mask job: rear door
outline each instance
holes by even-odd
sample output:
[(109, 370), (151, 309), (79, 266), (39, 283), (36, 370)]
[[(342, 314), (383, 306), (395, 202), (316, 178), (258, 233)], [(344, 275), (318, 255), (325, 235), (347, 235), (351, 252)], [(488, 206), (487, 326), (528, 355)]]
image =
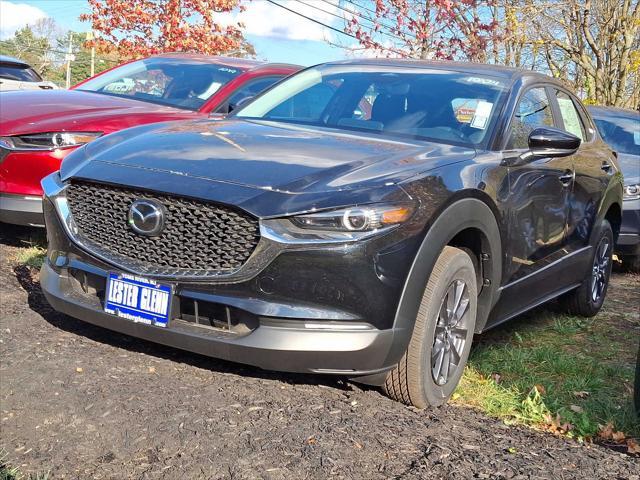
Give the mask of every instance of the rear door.
[(567, 230), (567, 249), (569, 253), (583, 253), (587, 253), (590, 235), (594, 225), (598, 209), (602, 200), (602, 196), (615, 170), (611, 150), (602, 142), (598, 141), (595, 131), (595, 127), (591, 124), (582, 107), (574, 96), (563, 89), (554, 87), (552, 90), (558, 119), (558, 127), (581, 138), (582, 142), (580, 147), (575, 154), (567, 158), (571, 160), (575, 173), (575, 181), (569, 195), (569, 210)]

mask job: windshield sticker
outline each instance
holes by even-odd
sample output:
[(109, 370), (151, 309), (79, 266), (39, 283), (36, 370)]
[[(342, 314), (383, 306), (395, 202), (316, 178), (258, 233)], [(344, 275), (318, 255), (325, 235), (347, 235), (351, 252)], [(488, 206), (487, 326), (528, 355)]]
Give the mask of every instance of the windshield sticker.
[(477, 104), (473, 118), (471, 121), (470, 126), (473, 128), (484, 130), (486, 127), (493, 107), (493, 103), (488, 102), (481, 100)]
[(468, 83), (479, 84), (499, 87), (503, 85), (503, 83), (499, 81), (493, 79), (481, 77), (467, 77), (463, 80)]
[(237, 73), (238, 71), (238, 70), (226, 67), (225, 67), (218, 68), (218, 71), (223, 72), (227, 72), (233, 74)]

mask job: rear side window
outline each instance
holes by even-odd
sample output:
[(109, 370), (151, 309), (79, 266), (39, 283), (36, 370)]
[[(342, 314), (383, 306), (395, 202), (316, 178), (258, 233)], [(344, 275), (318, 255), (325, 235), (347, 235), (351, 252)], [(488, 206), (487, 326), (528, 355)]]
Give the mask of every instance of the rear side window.
[(561, 126), (565, 131), (578, 137), (584, 141), (585, 139), (585, 130), (581, 118), (571, 97), (564, 92), (556, 90), (556, 96), (561, 117)]
[(0, 64), (0, 78), (11, 80), (29, 82), (38, 82), (42, 81), (41, 77), (31, 68), (18, 65), (4, 64)]
[(553, 127), (554, 123), (551, 106), (546, 91), (544, 87), (537, 87), (526, 92), (519, 101), (511, 125), (511, 130), (507, 146), (508, 149), (523, 149), (528, 147), (528, 138), (531, 132), (537, 128), (546, 126)]

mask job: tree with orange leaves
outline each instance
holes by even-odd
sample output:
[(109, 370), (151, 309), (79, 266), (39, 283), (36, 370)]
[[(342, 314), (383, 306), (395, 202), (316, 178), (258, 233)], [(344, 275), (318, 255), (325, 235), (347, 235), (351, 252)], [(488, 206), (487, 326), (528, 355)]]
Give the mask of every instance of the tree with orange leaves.
[(91, 13), (81, 15), (81, 20), (91, 22), (92, 28), (99, 36), (89, 43), (101, 50), (117, 51), (121, 59), (138, 58), (158, 53), (179, 51), (207, 54), (223, 54), (241, 56), (246, 53), (251, 54), (253, 48), (245, 40), (240, 29), (242, 24), (226, 25), (216, 21), (216, 14), (242, 11), (241, 0), (88, 0), (91, 9)]

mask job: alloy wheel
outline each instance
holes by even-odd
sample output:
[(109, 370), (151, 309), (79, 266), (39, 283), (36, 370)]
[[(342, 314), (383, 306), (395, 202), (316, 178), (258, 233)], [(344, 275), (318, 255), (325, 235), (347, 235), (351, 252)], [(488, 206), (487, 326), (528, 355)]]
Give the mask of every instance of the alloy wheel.
[(609, 269), (609, 265), (611, 260), (610, 249), (610, 242), (608, 238), (604, 237), (601, 240), (597, 248), (593, 263), (591, 281), (591, 300), (595, 303), (599, 302), (604, 294), (606, 288)]
[(469, 289), (464, 281), (457, 279), (450, 284), (441, 303), (437, 323), (435, 329), (434, 342), (432, 347), (431, 364), (431, 370), (433, 379), (436, 384), (441, 386), (446, 384), (449, 379), (460, 365), (461, 357), (467, 340), (469, 309), (470, 304)]

